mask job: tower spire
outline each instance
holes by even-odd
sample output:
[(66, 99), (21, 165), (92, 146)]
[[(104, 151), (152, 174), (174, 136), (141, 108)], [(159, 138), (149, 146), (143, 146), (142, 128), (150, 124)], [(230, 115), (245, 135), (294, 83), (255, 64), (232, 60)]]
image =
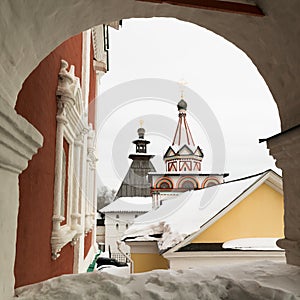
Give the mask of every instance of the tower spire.
[(178, 117), (179, 117), (178, 121), (177, 126), (173, 140), (172, 145), (176, 145), (180, 146), (185, 144), (195, 146), (195, 144), (188, 124), (186, 118), (186, 114), (187, 104), (183, 98), (178, 102), (177, 107), (179, 112)]
[(147, 144), (151, 143), (150, 142), (146, 140), (145, 141), (144, 135), (145, 137), (145, 129), (142, 127), (144, 122), (143, 120), (139, 120), (140, 126), (137, 131), (138, 135), (138, 139), (132, 142), (136, 145), (136, 153), (147, 153)]

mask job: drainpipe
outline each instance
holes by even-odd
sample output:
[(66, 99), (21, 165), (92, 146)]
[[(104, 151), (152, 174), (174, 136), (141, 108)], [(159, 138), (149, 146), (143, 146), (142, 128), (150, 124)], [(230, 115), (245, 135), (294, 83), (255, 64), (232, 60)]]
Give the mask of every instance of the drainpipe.
[(119, 240), (116, 241), (116, 242), (118, 250), (130, 261), (130, 273), (133, 274), (134, 272), (134, 262), (131, 258), (130, 256), (123, 252), (123, 250), (121, 250), (121, 246), (122, 242)]

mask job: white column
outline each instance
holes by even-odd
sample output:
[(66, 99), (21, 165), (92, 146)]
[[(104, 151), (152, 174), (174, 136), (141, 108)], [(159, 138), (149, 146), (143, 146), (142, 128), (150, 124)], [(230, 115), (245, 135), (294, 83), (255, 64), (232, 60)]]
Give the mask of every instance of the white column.
[(76, 141), (75, 144), (79, 148), (75, 159), (77, 164), (76, 169), (77, 169), (76, 173), (78, 177), (76, 178), (77, 192), (78, 201), (77, 202), (77, 216), (78, 214), (77, 223), (77, 230), (78, 234), (76, 242), (74, 246), (74, 257), (73, 272), (76, 273), (85, 272), (86, 270), (84, 267), (84, 237), (85, 239), (84, 231), (85, 221), (84, 223), (85, 217), (85, 191), (86, 185), (85, 187), (86, 175), (85, 170), (86, 166), (85, 162), (86, 158), (86, 136), (87, 132), (85, 129), (81, 134), (81, 138)]
[[(67, 123), (67, 120), (64, 115), (64, 108), (62, 102), (58, 103), (58, 108), (59, 112), (56, 117), (57, 122), (56, 139), (56, 145), (55, 168), (55, 174), (54, 193), (54, 197), (53, 220), (53, 231), (58, 231), (60, 227), (60, 222), (64, 220), (64, 216), (61, 215), (61, 206), (62, 192), (63, 194), (62, 187), (62, 180), (63, 158), (63, 150), (64, 127)], [(64, 200), (67, 201), (67, 199)]]
[(80, 135), (80, 138), (75, 141), (74, 146), (74, 167), (73, 190), (74, 192), (72, 202), (73, 202), (72, 209), (71, 220), (72, 218), (71, 224), (71, 228), (78, 231), (79, 235), (80, 234), (82, 233), (79, 227), (80, 216), (79, 211), (79, 205), (80, 201), (79, 201), (81, 185), (81, 176), (80, 172), (81, 166), (81, 154), (83, 146), (82, 138)]
[(270, 154), (275, 158), (277, 167), (281, 168), (283, 172), (284, 205), (284, 226), (285, 238), (278, 241), (278, 246), (286, 250), (287, 263), (300, 266), (300, 183), (299, 179), (300, 171), (300, 125), (292, 129), (267, 139), (267, 146), (270, 150)]
[(88, 114), (88, 99), (89, 95), (90, 75), (90, 61), (91, 35), (91, 30), (89, 29), (82, 33), (82, 69), (81, 84), (82, 94), (84, 102), (84, 112)]
[(42, 135), (25, 119), (16, 113), (16, 111), (0, 98), (0, 134), (1, 138), (0, 149), (0, 180), (1, 184), (0, 195), (0, 234), (2, 242), (0, 249), (0, 291), (1, 299), (12, 299), (14, 292), (14, 285), (15, 281), (14, 274), (14, 266), (16, 251), (16, 243), (17, 223), (19, 200), (18, 176), (27, 166), (28, 162), (42, 145), (43, 141)]

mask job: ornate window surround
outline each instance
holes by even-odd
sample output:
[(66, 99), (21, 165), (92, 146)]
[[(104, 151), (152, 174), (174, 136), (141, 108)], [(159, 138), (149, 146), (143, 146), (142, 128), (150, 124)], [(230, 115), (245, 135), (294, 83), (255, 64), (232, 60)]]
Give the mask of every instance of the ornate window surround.
[(169, 188), (169, 189), (173, 189), (174, 185), (175, 187), (173, 180), (171, 178), (167, 177), (162, 177), (158, 178), (154, 185), (154, 187), (160, 189), (161, 184), (166, 183), (168, 184)]
[[(66, 244), (70, 242), (74, 245), (83, 232), (80, 211), (80, 192), (79, 192), (82, 173), (84, 144), (84, 136), (89, 132), (87, 122), (84, 117), (84, 108), (79, 78), (75, 77), (75, 71), (74, 66), (71, 66), (69, 71), (67, 71), (68, 65), (67, 61), (61, 60), (61, 65), (58, 78), (58, 85), (56, 94), (57, 104), (57, 113), (56, 118), (57, 122), (56, 139), (55, 174), (54, 191), (53, 224), (51, 240), (52, 260), (58, 259), (61, 250)], [(68, 183), (67, 204), (66, 220), (62, 213), (61, 206), (63, 192), (62, 190), (63, 160), (63, 142), (64, 138), (68, 142), (69, 146), (68, 175)], [(60, 223), (64, 221), (65, 225)]]

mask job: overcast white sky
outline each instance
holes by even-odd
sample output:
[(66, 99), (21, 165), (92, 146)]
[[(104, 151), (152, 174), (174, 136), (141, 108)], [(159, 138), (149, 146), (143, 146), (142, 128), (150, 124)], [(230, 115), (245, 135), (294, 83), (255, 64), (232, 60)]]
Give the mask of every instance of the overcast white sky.
[[(188, 83), (185, 98), (189, 106), (189, 89), (199, 95), (212, 110), (220, 125), (225, 143), (225, 150), (221, 146), (219, 151), (225, 151), (225, 171), (229, 173), (231, 179), (250, 175), (271, 168), (277, 171), (273, 159), (269, 156), (265, 144), (259, 144), (257, 139), (268, 137), (280, 132), (280, 123), (277, 108), (270, 92), (259, 72), (245, 53), (223, 38), (199, 26), (169, 18), (123, 20), (123, 28), (118, 31), (110, 28), (109, 72), (102, 78), (101, 89), (104, 97), (100, 98), (99, 110), (112, 92), (119, 84), (138, 79), (151, 78), (165, 79), (175, 82), (183, 79)], [(145, 119), (144, 126), (148, 132), (147, 139), (151, 140), (150, 152), (158, 155), (154, 160), (158, 170), (163, 167), (162, 156), (173, 137), (177, 119), (177, 106), (156, 98), (148, 99), (146, 93), (142, 99), (128, 103), (124, 100), (123, 105), (116, 107), (101, 126), (99, 136), (98, 173), (103, 184), (117, 189), (130, 164), (128, 154), (133, 150), (131, 142), (135, 138), (139, 119)], [(189, 111), (188, 120), (191, 124), (191, 128), (195, 143), (200, 145), (205, 154), (202, 166), (204, 172), (215, 172), (220, 170), (213, 170), (213, 151), (211, 146), (214, 136), (207, 136), (208, 130), (195, 111)], [(180, 98), (180, 88), (171, 92), (175, 94), (173, 101), (177, 102)], [(118, 147), (118, 155), (114, 154), (114, 148)], [(116, 103), (122, 103), (122, 94)], [(196, 110), (201, 109), (198, 102)]]

